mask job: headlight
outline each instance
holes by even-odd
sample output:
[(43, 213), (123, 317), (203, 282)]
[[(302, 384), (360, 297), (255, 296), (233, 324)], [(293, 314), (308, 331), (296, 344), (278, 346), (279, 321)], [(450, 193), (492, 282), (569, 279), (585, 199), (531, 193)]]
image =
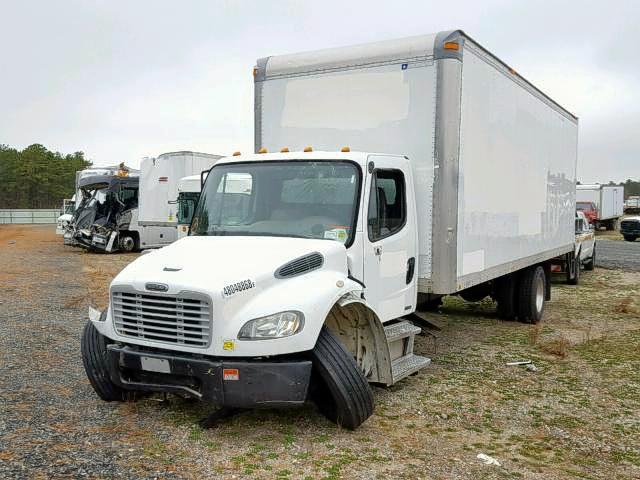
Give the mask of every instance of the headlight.
[(302, 312), (294, 311), (285, 311), (248, 321), (240, 330), (238, 335), (238, 339), (243, 340), (255, 340), (279, 338), (290, 336), (295, 334), (302, 330), (304, 323), (304, 316)]

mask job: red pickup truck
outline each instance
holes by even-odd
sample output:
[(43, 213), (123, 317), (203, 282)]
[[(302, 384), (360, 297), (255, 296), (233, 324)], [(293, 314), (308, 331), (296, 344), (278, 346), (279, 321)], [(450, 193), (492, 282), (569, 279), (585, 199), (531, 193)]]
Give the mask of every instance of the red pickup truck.
[(594, 202), (581, 202), (576, 202), (576, 209), (583, 212), (589, 223), (594, 225), (598, 217), (598, 213), (597, 208)]

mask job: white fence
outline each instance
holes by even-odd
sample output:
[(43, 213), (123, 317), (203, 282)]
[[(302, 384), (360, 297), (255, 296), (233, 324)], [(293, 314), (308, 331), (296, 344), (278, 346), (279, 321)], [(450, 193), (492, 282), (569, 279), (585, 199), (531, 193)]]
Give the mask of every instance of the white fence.
[(0, 224), (55, 224), (60, 214), (60, 209), (0, 209)]

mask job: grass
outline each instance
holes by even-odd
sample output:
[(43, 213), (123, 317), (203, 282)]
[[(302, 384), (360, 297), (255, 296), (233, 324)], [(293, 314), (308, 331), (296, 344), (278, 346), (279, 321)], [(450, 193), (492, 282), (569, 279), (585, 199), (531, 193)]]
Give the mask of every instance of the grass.
[[(432, 320), (442, 327), (435, 351), (431, 338), (417, 337), (415, 351), (433, 357), (432, 367), (388, 389), (375, 388), (376, 413), (356, 432), (339, 429), (322, 417), (313, 407), (287, 410), (257, 410), (234, 417), (214, 429), (203, 430), (196, 424), (212, 407), (173, 398), (167, 406), (145, 399), (132, 414), (147, 419), (169, 434), (160, 442), (144, 436), (144, 455), (188, 466), (179, 476), (198, 478), (219, 477), (296, 479), (381, 478), (633, 478), (640, 461), (638, 412), (640, 408), (640, 343), (639, 294), (640, 274), (598, 269), (584, 274), (580, 288), (559, 284), (553, 286), (553, 300), (547, 304), (544, 324), (534, 325), (497, 321), (491, 301), (468, 304), (457, 298), (446, 298), (439, 313), (430, 314)], [(107, 284), (113, 273), (101, 260), (86, 271), (88, 289), (97, 288), (93, 282)], [(475, 458), (478, 453), (486, 453), (500, 460), (502, 467), (486, 467)], [(531, 360), (538, 370), (534, 372), (505, 364), (515, 360)], [(116, 262), (130, 261), (130, 256)]]

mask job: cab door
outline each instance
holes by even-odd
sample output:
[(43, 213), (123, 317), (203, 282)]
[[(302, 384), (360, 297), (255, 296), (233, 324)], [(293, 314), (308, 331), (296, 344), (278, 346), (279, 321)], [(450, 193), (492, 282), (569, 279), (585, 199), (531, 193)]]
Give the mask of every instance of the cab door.
[(405, 157), (391, 156), (369, 155), (365, 189), (366, 223), (364, 233), (364, 279), (366, 300), (376, 312), (382, 322), (400, 317), (415, 310), (417, 291), (417, 228), (414, 187), (410, 163)]

